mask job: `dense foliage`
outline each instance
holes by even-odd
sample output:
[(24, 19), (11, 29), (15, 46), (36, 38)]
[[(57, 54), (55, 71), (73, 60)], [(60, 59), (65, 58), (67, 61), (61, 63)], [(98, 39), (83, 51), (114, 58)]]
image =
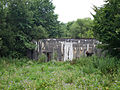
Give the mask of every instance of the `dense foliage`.
[(80, 59), (74, 60), (71, 62), (59, 62), (53, 61), (46, 63), (42, 63), (38, 61), (34, 61), (27, 59), (10, 59), (4, 58), (0, 59), (0, 89), (9, 90), (14, 90), (12, 89), (21, 90), (25, 89), (36, 90), (40, 90), (38, 89), (45, 90), (77, 90), (102, 90), (119, 90), (120, 88), (120, 61), (115, 58), (108, 58), (110, 57), (102, 58), (95, 57), (83, 58), (81, 57)]
[(61, 23), (58, 21), (57, 20), (57, 16), (54, 12), (55, 7), (53, 5), (51, 0), (0, 0), (0, 56), (10, 56), (16, 58), (14, 57), (20, 58), (18, 57), (26, 56), (26, 53), (28, 49), (34, 49), (35, 47), (35, 46), (32, 42), (32, 40), (37, 40), (45, 38), (92, 38), (93, 36), (93, 34), (91, 28), (92, 24), (92, 20), (90, 18), (80, 19), (76, 20), (78, 21), (68, 22), (67, 24)]
[(97, 14), (92, 16), (94, 16), (94, 23), (93, 30), (96, 38), (103, 43), (102, 46), (102, 48), (108, 51), (112, 56), (116, 56), (120, 57), (120, 0), (106, 0), (106, 4), (104, 4), (104, 6), (96, 8), (98, 7), (95, 7), (94, 9), (96, 13)]
[(93, 24), (91, 23), (93, 23), (91, 19), (90, 18), (86, 18), (84, 19), (79, 19), (71, 25), (70, 30), (71, 38), (93, 38), (93, 34), (92, 27)]
[(25, 56), (27, 51), (27, 49), (34, 49), (35, 46), (30, 42), (33, 40), (37, 40), (41, 38), (53, 37), (57, 37), (59, 33), (58, 30), (59, 26), (59, 22), (57, 20), (57, 16), (54, 12), (54, 7), (52, 3), (52, 1), (48, 0), (0, 0), (0, 55), (3, 56), (7, 56), (18, 57)]
[(70, 22), (66, 23), (67, 24), (61, 23), (60, 27), (61, 25), (61, 29), (62, 37), (71, 38), (79, 39), (80, 38), (93, 38), (93, 33), (92, 29), (93, 21), (89, 18), (86, 18), (82, 19), (78, 19), (75, 21)]
[[(52, 2), (52, 0), (0, 0), (0, 56), (10, 56), (20, 58), (18, 57), (26, 56), (26, 53), (28, 49), (33, 49), (36, 47), (35, 46), (32, 42), (32, 40), (37, 40), (45, 38), (73, 38), (77, 39), (82, 38), (94, 38), (94, 37), (103, 43), (102, 45), (101, 45), (103, 49), (107, 50), (111, 55), (120, 57), (120, 23), (119, 25), (120, 17), (120, 1), (118, 0), (106, 0), (106, 4), (103, 5), (105, 6), (99, 7), (95, 7), (94, 9), (96, 13), (97, 14), (92, 16), (94, 16), (94, 23), (90, 18), (78, 19), (75, 21), (69, 22), (65, 24), (66, 23), (60, 23), (57, 19), (58, 16), (53, 12), (55, 8)], [(94, 31), (94, 35), (93, 37), (93, 33)]]

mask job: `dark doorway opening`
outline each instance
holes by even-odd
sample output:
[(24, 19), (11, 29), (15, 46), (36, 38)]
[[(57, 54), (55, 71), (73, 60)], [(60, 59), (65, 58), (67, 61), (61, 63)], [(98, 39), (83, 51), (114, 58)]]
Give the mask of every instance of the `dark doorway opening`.
[(43, 53), (45, 54), (47, 58), (46, 60), (48, 63), (51, 59), (52, 52), (48, 51), (44, 51)]
[(51, 60), (51, 58), (50, 53), (47, 53), (47, 62)]

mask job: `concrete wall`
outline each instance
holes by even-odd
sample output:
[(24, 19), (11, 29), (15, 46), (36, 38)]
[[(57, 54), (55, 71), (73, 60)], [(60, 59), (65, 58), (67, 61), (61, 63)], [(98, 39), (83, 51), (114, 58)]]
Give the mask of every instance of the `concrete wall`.
[(53, 59), (61, 61), (71, 60), (75, 58), (80, 58), (82, 56), (86, 56), (86, 51), (96, 54), (100, 53), (100, 49), (99, 51), (96, 47), (96, 45), (100, 43), (98, 40), (94, 39), (41, 39), (38, 41), (34, 41), (34, 42), (36, 45), (36, 49), (33, 51), (29, 51), (28, 56), (33, 59), (38, 59), (38, 57), (40, 54), (41, 56), (43, 52), (46, 55), (47, 59), (46, 61), (52, 60)]

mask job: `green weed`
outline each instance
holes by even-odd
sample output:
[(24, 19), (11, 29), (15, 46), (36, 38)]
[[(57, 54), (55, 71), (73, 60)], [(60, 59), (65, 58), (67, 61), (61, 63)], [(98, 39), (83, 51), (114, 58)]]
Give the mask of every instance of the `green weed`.
[(76, 90), (74, 89), (83, 90), (99, 90), (97, 89), (104, 90), (109, 90), (107, 89), (114, 90), (119, 90), (120, 88), (120, 62), (119, 60), (115, 58), (111, 58), (107, 57), (106, 58), (90, 57), (84, 58), (86, 57), (81, 57), (80, 59), (76, 59), (71, 62), (64, 62), (52, 61), (45, 63), (40, 63), (42, 62), (26, 59), (19, 59), (5, 58), (1, 58), (0, 61), (0, 89), (9, 90), (22, 90), (26, 89), (33, 90), (59, 90), (63, 89), (68, 90)]

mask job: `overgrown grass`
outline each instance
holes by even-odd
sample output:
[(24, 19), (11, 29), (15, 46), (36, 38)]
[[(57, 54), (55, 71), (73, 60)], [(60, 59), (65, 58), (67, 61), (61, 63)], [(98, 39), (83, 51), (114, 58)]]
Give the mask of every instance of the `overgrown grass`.
[(71, 90), (77, 89), (79, 90), (83, 89), (90, 90), (99, 90), (97, 89), (104, 90), (109, 90), (107, 89), (114, 90), (119, 90), (120, 88), (120, 62), (119, 60), (115, 58), (110, 58), (108, 57), (104, 58), (92, 57), (89, 57), (85, 58), (75, 59), (71, 62), (61, 62), (53, 61), (46, 63), (42, 63), (35, 61), (34, 61), (27, 59), (12, 59), (4, 58), (0, 59), (0, 89), (9, 90), (22, 90), (26, 89), (33, 90)]

